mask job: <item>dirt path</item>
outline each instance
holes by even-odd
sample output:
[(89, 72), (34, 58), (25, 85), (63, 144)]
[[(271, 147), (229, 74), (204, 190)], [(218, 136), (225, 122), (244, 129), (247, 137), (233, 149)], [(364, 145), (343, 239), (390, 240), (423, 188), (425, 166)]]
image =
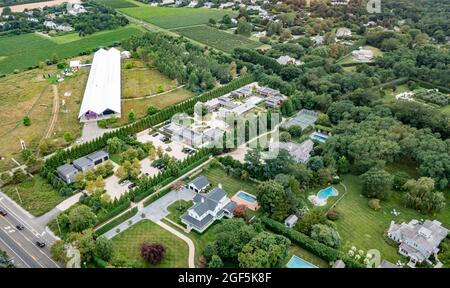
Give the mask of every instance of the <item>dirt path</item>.
[(174, 91), (182, 88), (186, 86), (184, 85), (180, 85), (182, 86), (179, 86), (161, 93), (154, 94), (140, 97), (132, 98), (123, 98), (122, 101), (127, 101), (138, 100), (152, 98), (157, 97), (162, 95), (167, 94)]
[(49, 138), (51, 135), (53, 131), (57, 121), (59, 112), (59, 99), (58, 86), (54, 84), (53, 86), (52, 84), (53, 94), (53, 103), (52, 118), (50, 122), (46, 133), (44, 137), (45, 138)]

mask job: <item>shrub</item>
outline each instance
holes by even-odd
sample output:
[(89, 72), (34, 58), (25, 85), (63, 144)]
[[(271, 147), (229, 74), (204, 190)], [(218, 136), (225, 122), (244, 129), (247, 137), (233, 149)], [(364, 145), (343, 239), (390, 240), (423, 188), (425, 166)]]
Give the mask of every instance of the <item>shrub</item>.
[(30, 126), (31, 124), (31, 118), (30, 120), (29, 116), (25, 116), (22, 121), (23, 125), (26, 126)]
[(377, 211), (381, 209), (380, 202), (380, 200), (378, 199), (370, 199), (368, 202), (368, 206), (374, 210)]
[(12, 179), (12, 183), (15, 184), (17, 184), (23, 182), (25, 179), (26, 181), (27, 175), (25, 173), (22, 169), (16, 169), (13, 173)]
[(329, 210), (327, 214), (327, 218), (332, 221), (335, 221), (339, 219), (340, 214), (336, 209), (332, 209), (330, 210)]
[(141, 256), (149, 263), (154, 265), (160, 263), (164, 257), (166, 250), (166, 249), (162, 244), (154, 243), (144, 243), (141, 247)]

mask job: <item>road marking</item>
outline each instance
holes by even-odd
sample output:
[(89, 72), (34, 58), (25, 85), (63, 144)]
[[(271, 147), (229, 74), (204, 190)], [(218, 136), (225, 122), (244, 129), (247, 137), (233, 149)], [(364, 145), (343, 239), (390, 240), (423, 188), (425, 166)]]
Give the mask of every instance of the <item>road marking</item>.
[(35, 260), (36, 263), (43, 268), (45, 268), (33, 255), (29, 253), (21, 243), (17, 241), (13, 238), (7, 234), (4, 234), (8, 237), (15, 243), (20, 247), (22, 248), (23, 252), (27, 254), (29, 256), (34, 260)]
[(16, 218), (26, 227), (34, 234), (36, 235), (39, 233), (34, 228), (20, 217), (15, 213), (12, 210), (12, 209), (7, 206), (3, 208), (5, 209), (12, 215)]
[(14, 255), (21, 261), (29, 268), (31, 268), (31, 266), (23, 259), (13, 250), (15, 249), (12, 249), (1, 237), (0, 240)]
[[(37, 251), (38, 251), (42, 254), (57, 266), (58, 269), (59, 267), (59, 265), (45, 253), (40, 249), (37, 249)], [(32, 240), (27, 237), (24, 233), (20, 233), (17, 235), (20, 235), (30, 242), (32, 246), (33, 245), (34, 247), (35, 243)], [(5, 216), (4, 218), (8, 223), (12, 224)]]

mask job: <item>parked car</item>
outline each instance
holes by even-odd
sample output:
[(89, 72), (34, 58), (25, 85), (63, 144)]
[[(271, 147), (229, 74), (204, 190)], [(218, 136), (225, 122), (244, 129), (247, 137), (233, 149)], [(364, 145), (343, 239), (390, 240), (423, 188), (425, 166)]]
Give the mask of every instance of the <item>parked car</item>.
[(159, 133), (157, 132), (153, 134), (152, 133), (152, 137), (155, 137), (159, 135)]
[(42, 248), (46, 246), (47, 245), (43, 242), (38, 240), (38, 241), (35, 242), (38, 247)]
[(131, 189), (137, 186), (136, 185), (135, 183), (131, 183), (128, 187), (128, 189)]
[(7, 212), (1, 209), (0, 210), (0, 215), (5, 216), (8, 214)]
[(132, 182), (128, 180), (123, 180), (125, 181), (119, 182), (120, 187), (121, 186), (125, 186), (130, 184)]
[(25, 229), (25, 228), (22, 224), (18, 224), (17, 223), (16, 228), (21, 231)]

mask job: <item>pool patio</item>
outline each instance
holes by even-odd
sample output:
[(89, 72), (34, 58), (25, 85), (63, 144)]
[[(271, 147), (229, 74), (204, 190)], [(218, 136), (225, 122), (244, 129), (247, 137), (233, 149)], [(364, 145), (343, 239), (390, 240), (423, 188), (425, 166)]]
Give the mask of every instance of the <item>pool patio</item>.
[(260, 207), (257, 201), (256, 200), (256, 196), (241, 190), (242, 191), (239, 191), (230, 199), (235, 202), (239, 205), (244, 205), (249, 209), (253, 211), (257, 211)]
[(327, 203), (327, 199), (330, 197), (338, 196), (339, 195), (339, 191), (335, 188), (333, 186), (329, 186), (325, 188), (320, 190), (316, 195), (312, 195), (308, 196), (308, 200), (315, 206), (325, 206)]
[(287, 268), (318, 268), (318, 267), (307, 261), (295, 255), (294, 254), (286, 265)]

